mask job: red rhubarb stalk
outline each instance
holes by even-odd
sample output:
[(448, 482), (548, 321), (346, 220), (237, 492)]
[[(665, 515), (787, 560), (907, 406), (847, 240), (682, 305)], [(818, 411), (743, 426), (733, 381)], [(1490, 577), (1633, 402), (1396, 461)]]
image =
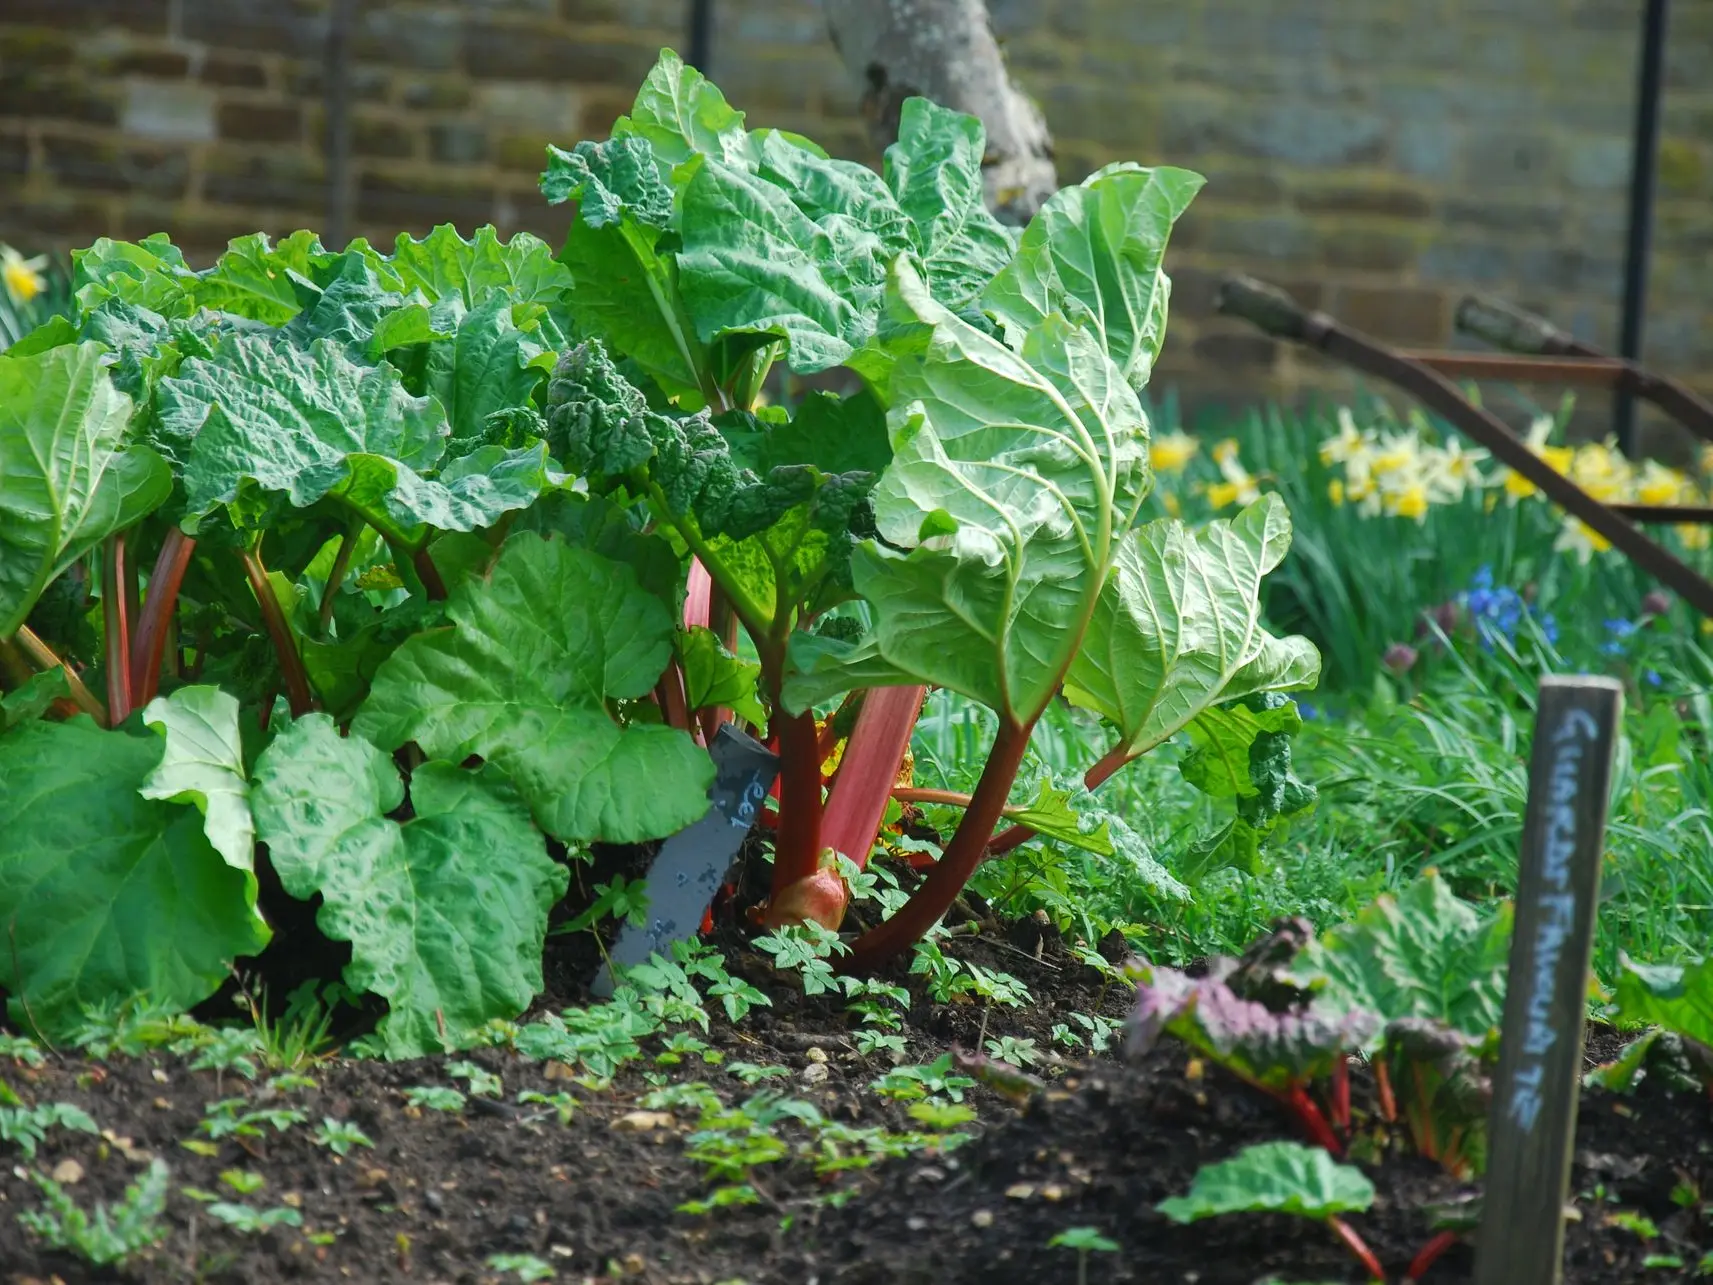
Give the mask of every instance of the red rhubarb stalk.
[(1458, 1233), (1451, 1231), (1444, 1231), (1431, 1238), (1412, 1260), (1405, 1277), (1412, 1281), (1421, 1279), (1436, 1261), (1459, 1241)]
[(1385, 1273), (1373, 1251), (1356, 1231), (1338, 1217), (1334, 1216), (1327, 1219), (1328, 1226), (1370, 1273), (1373, 1279), (1383, 1285), (1386, 1279)]
[(120, 532), (107, 538), (103, 560), (103, 580), (102, 599), (105, 630), (106, 688), (110, 726), (116, 727), (125, 721), (132, 709), (131, 661), (129, 595), (125, 582), (129, 572), (127, 552), (128, 533)]
[(147, 704), (158, 692), (161, 665), (181, 586), (195, 549), (195, 541), (174, 524), (167, 532), (149, 579), (146, 596), (132, 640), (130, 657), (133, 700), (139, 705)]
[(1397, 1118), (1397, 1108), (1388, 1068), (1385, 1060), (1377, 1060), (1372, 1063), (1383, 1118), (1388, 1122), (1395, 1122)]
[(1336, 1158), (1342, 1158), (1345, 1149), (1323, 1114), (1302, 1085), (1293, 1085), (1287, 1089), (1275, 1094), (1299, 1120), (1314, 1143), (1326, 1150)]
[(870, 972), (907, 949), (920, 938), (946, 913), (984, 856), (993, 828), (1001, 816), (1028, 744), (1034, 721), (1020, 723), (1002, 719), (996, 739), (968, 808), (939, 861), (907, 903), (896, 914), (856, 940), (850, 953), (838, 964), (844, 972), (856, 974)]
[(292, 717), (296, 720), (309, 712), (313, 705), (310, 684), (289, 623), (269, 581), (267, 571), (260, 559), (259, 551), (253, 550), (239, 550), (239, 556), (263, 617), (264, 626), (273, 644), (278, 659)]
[(1331, 1075), (1331, 1089), (1332, 1093), (1331, 1112), (1332, 1123), (1340, 1132), (1347, 1133), (1350, 1125), (1351, 1096), (1350, 1087), (1348, 1055), (1340, 1053), (1335, 1060)]

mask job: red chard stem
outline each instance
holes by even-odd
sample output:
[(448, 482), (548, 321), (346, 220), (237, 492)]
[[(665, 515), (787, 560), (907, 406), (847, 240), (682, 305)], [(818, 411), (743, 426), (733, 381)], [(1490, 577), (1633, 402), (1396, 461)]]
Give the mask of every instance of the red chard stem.
[(158, 692), (161, 667), (182, 583), (195, 549), (195, 541), (174, 524), (167, 532), (149, 579), (146, 595), (133, 637), (130, 656), (133, 699), (139, 705), (147, 704)]

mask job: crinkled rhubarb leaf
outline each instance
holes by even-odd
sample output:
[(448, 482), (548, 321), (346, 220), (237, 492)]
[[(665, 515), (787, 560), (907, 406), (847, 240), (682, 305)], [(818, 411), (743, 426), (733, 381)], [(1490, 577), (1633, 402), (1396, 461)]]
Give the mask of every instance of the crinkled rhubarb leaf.
[(1230, 520), (1214, 520), (1198, 531), (1170, 518), (1152, 522), (1127, 534), (1119, 548), (1115, 572), (1099, 599), (1082, 648), (1065, 681), (1066, 698), (1107, 718), (1118, 727), (1132, 757), (1166, 741), (1212, 705), (1259, 691), (1310, 688), (1319, 680), (1320, 656), (1311, 642), (1301, 637), (1275, 638), (1261, 626), (1261, 581), (1287, 553), (1291, 532), (1289, 514), (1281, 497), (1269, 493)]
[(1116, 851), (1110, 834), (1110, 819), (1103, 817), (1088, 825), (1080, 811), (1072, 806), (1072, 798), (1080, 791), (1056, 787), (1050, 776), (1044, 774), (1037, 787), (1035, 798), (1028, 803), (1009, 805), (1003, 810), (1007, 822), (1026, 826), (1038, 835), (1103, 856), (1112, 856)]
[(716, 707), (727, 707), (739, 718), (759, 727), (766, 727), (769, 718), (757, 695), (760, 665), (743, 660), (726, 649), (718, 636), (708, 628), (698, 626), (676, 632), (676, 650), (683, 673), (688, 704), (691, 710)]
[(1195, 1175), (1188, 1195), (1160, 1201), (1155, 1207), (1174, 1222), (1187, 1223), (1231, 1213), (1281, 1213), (1322, 1220), (1346, 1213), (1366, 1211), (1374, 1202), (1376, 1190), (1359, 1168), (1334, 1161), (1323, 1148), (1287, 1141), (1250, 1145), (1232, 1159), (1202, 1166)]
[(249, 897), (253, 908), (257, 888), (253, 872), (255, 833), (249, 803), (249, 783), (244, 763), (239, 726), (240, 702), (214, 685), (192, 685), (154, 699), (143, 710), (143, 722), (157, 730), (166, 742), (162, 760), (139, 789), (143, 797), (193, 805), (203, 814), (206, 837), (229, 865), (249, 875)]
[(475, 308), (460, 315), (451, 338), (430, 344), (423, 365), (423, 389), (437, 398), (445, 410), (452, 430), (447, 450), (455, 457), (491, 440), (491, 417), (530, 405), (542, 372), (530, 364), (538, 350), (532, 339), (512, 321), (512, 305), (504, 295), (496, 293)]
[(561, 309), (571, 280), (568, 271), (555, 260), (551, 246), (530, 232), (519, 232), (503, 242), (492, 225), (480, 226), (470, 239), (463, 238), (452, 224), (441, 224), (420, 240), (400, 232), (389, 256), (359, 238), (350, 248), (366, 256), (385, 287), (404, 296), (418, 290), (430, 303), (457, 298), (466, 310), (475, 311), (497, 295), (507, 298), (513, 305), (543, 305), (551, 312)]
[(331, 495), (391, 537), (415, 542), (425, 527), (466, 532), (492, 525), (505, 512), (526, 507), (549, 482), (544, 446), (456, 461), (438, 479), (423, 475), (441, 464), (449, 433), (444, 410), (435, 399), (409, 395), (393, 367), (356, 365), (334, 339), (317, 339), (305, 353), (280, 340), (235, 336), (211, 359), (186, 359), (177, 377), (163, 380), (157, 393), (163, 429), (188, 446), (184, 482), (189, 510), (200, 515), (234, 500), (246, 479), (302, 508)]
[(840, 364), (874, 335), (890, 260), (913, 249), (906, 219), (879, 176), (858, 163), (822, 157), (775, 132), (761, 138), (754, 167), (730, 164), (703, 155), (693, 162), (679, 200), (681, 249), (677, 256), (680, 293), (704, 343), (729, 332), (776, 335), (786, 338), (792, 370), (811, 374)]
[(1130, 1020), (1130, 1049), (1135, 1055), (1149, 1051), (1163, 1034), (1170, 1033), (1241, 1078), (1266, 1090), (1281, 1091), (1311, 1082), (1329, 1073), (1339, 1057), (1360, 1049), (1380, 1028), (1380, 1019), (1371, 1012), (1319, 1000), (1278, 1013), (1261, 1003), (1238, 997), (1224, 977), (1211, 973), (1198, 979), (1166, 966), (1144, 965), (1138, 985), (1137, 1003)]
[(257, 761), (252, 797), (257, 827), (286, 892), (301, 899), (323, 898), (316, 922), (330, 938), (352, 943), (352, 961), (344, 971), (346, 985), (385, 997), (390, 1010), (377, 1031), (388, 1058), (416, 1057), (463, 1047), (484, 1022), (517, 1017), (542, 989), (541, 956), (549, 911), (567, 888), (567, 871), (549, 857), (544, 840), (511, 785), (491, 766), (474, 773), (437, 760), (418, 766), (411, 779), (412, 819), (402, 825), (386, 817), (404, 801), (404, 788), (391, 758), (357, 735), (342, 738), (330, 717), (312, 713), (284, 730)]
[(995, 278), (983, 295), (983, 304), (1017, 341), (1055, 313), (1092, 328), (1124, 379), (1138, 390), (1147, 382), (1164, 337), (1170, 284), (1161, 267), (1171, 227), (1206, 181), (1198, 174), (1168, 167), (1147, 169), (1128, 162), (1105, 167), (1077, 186), (1064, 188), (1051, 196), (1025, 229), (1016, 257)]
[(1011, 260), (1016, 247), (1011, 233), (987, 210), (982, 165), (986, 144), (985, 130), (979, 118), (944, 108), (923, 97), (910, 97), (902, 104), (897, 141), (887, 148), (884, 159), (884, 179), (913, 227), (913, 241), (934, 296), (956, 312), (976, 302), (987, 283)]
[(0, 638), (14, 633), (50, 581), (106, 536), (134, 524), (169, 498), (172, 481), (167, 463), (151, 449), (124, 444), (133, 403), (111, 383), (104, 362), (107, 349), (96, 343), (78, 343), (20, 357), (0, 353)]
[(108, 300), (121, 300), (169, 318), (190, 316), (196, 308), (192, 295), (196, 274), (189, 268), (183, 256), (165, 234), (154, 234), (136, 243), (99, 238), (88, 248), (71, 252), (74, 267), (72, 285), (79, 307), (87, 314)]
[(250, 234), (231, 241), (212, 269), (199, 275), (190, 292), (195, 305), (277, 326), (290, 321), (303, 308), (299, 287), (294, 281), (306, 282), (314, 276), (318, 263), (330, 257), (312, 232), (301, 230), (275, 244), (263, 233)]
[(38, 1025), (51, 1038), (65, 1038), (82, 1018), (82, 1007), (140, 994), (168, 1010), (184, 1010), (213, 994), (227, 977), (233, 960), (260, 952), (271, 934), (253, 910), (252, 877), (225, 862), (204, 836), (202, 817), (194, 810), (143, 797), (140, 789), (162, 759), (161, 739), (103, 731), (82, 716), (64, 723), (37, 721), (14, 727), (0, 739), (0, 925), (12, 936), (0, 956), (0, 983), (9, 992), (11, 1018), (22, 1030)]
[(1471, 1038), (1483, 1040), (1502, 1020), (1513, 912), (1509, 901), (1483, 912), (1458, 898), (1438, 872), (1429, 872), (1398, 894), (1384, 893), (1347, 923), (1328, 929), (1306, 944), (1286, 972), (1295, 984), (1311, 989), (1336, 1005), (1369, 1009), (1390, 1020), (1406, 1018), (1436, 1019)]
[(796, 710), (859, 685), (881, 682), (942, 685), (975, 699), (1018, 724), (1028, 725), (1052, 697), (1080, 640), (1086, 615), (1112, 565), (1118, 534), (1129, 525), (1148, 486), (1146, 423), (1136, 396), (1089, 332), (1054, 316), (1030, 333), (1017, 353), (932, 301), (918, 273), (901, 259), (894, 267), (895, 306), (925, 328), (926, 342), (901, 354), (891, 374), (893, 461), (873, 492), (876, 526), (889, 547), (866, 541), (853, 553), (852, 582), (874, 611), (874, 631), (855, 647), (817, 638), (795, 638), (784, 703)]
[(398, 648), (381, 666), (352, 730), (389, 750), (413, 739), (430, 756), (456, 762), (477, 754), (511, 776), (542, 828), (564, 841), (638, 842), (673, 834), (707, 811), (713, 763), (683, 731), (656, 725), (618, 726), (605, 702), (640, 698), (655, 686), (671, 655), (673, 622), (664, 604), (641, 588), (630, 568), (558, 540), (524, 533), (509, 537), (487, 581), (469, 581), (451, 598), (446, 611), (455, 625), (417, 635)]

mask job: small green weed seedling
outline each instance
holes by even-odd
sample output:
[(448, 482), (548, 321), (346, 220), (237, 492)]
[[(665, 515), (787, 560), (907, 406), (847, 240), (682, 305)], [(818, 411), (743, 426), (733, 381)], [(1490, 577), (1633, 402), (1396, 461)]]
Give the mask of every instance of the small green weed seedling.
[(266, 1185), (266, 1180), (262, 1175), (247, 1171), (235, 1169), (227, 1169), (221, 1173), (220, 1180), (240, 1195), (252, 1195)]
[(44, 1061), (44, 1057), (39, 1047), (29, 1037), (0, 1032), (0, 1059), (8, 1059), (29, 1067), (40, 1067)]
[(280, 1226), (301, 1227), (302, 1216), (299, 1210), (284, 1206), (259, 1211), (246, 1203), (217, 1202), (207, 1204), (207, 1211), (210, 1216), (243, 1234), (250, 1235), (258, 1234)]
[(1098, 1229), (1090, 1226), (1079, 1226), (1067, 1229), (1054, 1235), (1048, 1242), (1048, 1247), (1071, 1249), (1078, 1254), (1077, 1285), (1088, 1285), (1087, 1266), (1090, 1252), (1117, 1252), (1120, 1248), (1118, 1244), (1100, 1233)]
[(426, 1109), (449, 1113), (457, 1113), (464, 1109), (467, 1099), (463, 1092), (444, 1086), (419, 1086), (404, 1089), (407, 1105), (419, 1109)]
[(469, 1095), (476, 1096), (500, 1097), (503, 1093), (503, 1083), (499, 1076), (485, 1070), (471, 1061), (461, 1059), (450, 1062), (444, 1067), (447, 1076), (467, 1080)]
[(526, 1284), (553, 1279), (555, 1275), (554, 1269), (542, 1259), (530, 1254), (500, 1253), (491, 1255), (485, 1261), (485, 1265), (491, 1270), (502, 1273), (514, 1273), (518, 1279)]
[(127, 1187), (123, 1199), (112, 1206), (97, 1202), (92, 1213), (84, 1211), (59, 1183), (46, 1175), (31, 1171), (30, 1175), (45, 1197), (45, 1209), (20, 1213), (19, 1222), (52, 1249), (71, 1253), (96, 1266), (118, 1265), (163, 1239), (168, 1228), (160, 1221), (167, 1201), (169, 1169), (156, 1158), (139, 1180)]
[(614, 877), (611, 882), (594, 884), (595, 899), (581, 914), (549, 931), (549, 935), (569, 934), (593, 929), (599, 923), (609, 917), (631, 926), (639, 926), (646, 922), (647, 907), (646, 878), (628, 880), (621, 874)]
[(245, 1098), (237, 1097), (218, 1101), (207, 1106), (199, 1128), (209, 1139), (217, 1141), (232, 1136), (258, 1138), (264, 1136), (264, 1126), (270, 1126), (278, 1133), (283, 1133), (293, 1126), (307, 1121), (307, 1114), (300, 1110), (285, 1108), (265, 1108), (252, 1111), (243, 1110), (248, 1104)]
[(833, 932), (815, 921), (776, 929), (772, 933), (753, 939), (751, 945), (771, 956), (775, 967), (783, 971), (798, 971), (806, 996), (839, 992), (840, 984), (829, 959), (834, 955), (848, 953), (849, 947)]
[(740, 1079), (746, 1085), (753, 1086), (766, 1080), (778, 1078), (789, 1078), (791, 1073), (789, 1068), (776, 1065), (765, 1066), (743, 1061), (735, 1061), (726, 1065), (725, 1070)]
[(336, 1155), (345, 1156), (356, 1146), (372, 1148), (374, 1142), (356, 1125), (348, 1121), (340, 1121), (325, 1116), (323, 1121), (312, 1133), (313, 1141), (332, 1150)]
[(1004, 1036), (986, 1041), (987, 1052), (993, 1058), (1020, 1067), (1031, 1066), (1040, 1061), (1040, 1054), (1033, 1039)]
[(872, 1082), (870, 1087), (881, 1096), (900, 1101), (916, 1101), (935, 1094), (942, 1094), (956, 1102), (962, 1102), (964, 1090), (975, 1085), (975, 1078), (955, 1072), (952, 1054), (947, 1053), (927, 1065), (898, 1067)]
[(34, 1158), (39, 1143), (44, 1140), (48, 1130), (57, 1127), (96, 1135), (100, 1131), (94, 1120), (80, 1108), (67, 1103), (47, 1103), (31, 1108), (19, 1106), (0, 1106), (0, 1142), (16, 1143), (27, 1158)]

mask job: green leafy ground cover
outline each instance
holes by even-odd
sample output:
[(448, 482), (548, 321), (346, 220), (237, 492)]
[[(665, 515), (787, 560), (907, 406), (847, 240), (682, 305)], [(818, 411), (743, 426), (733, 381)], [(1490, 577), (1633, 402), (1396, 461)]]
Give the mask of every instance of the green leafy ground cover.
[[(78, 251), (68, 299), (37, 309), (0, 358), (0, 975), (18, 1035), (107, 1055), (143, 1010), (153, 1046), (224, 1069), (289, 1068), (323, 1044), (395, 1061), (497, 1046), (608, 1078), (657, 1035), (668, 1067), (702, 1058), (707, 1005), (740, 1026), (771, 1001), (699, 946), (649, 961), (614, 1002), (536, 1015), (550, 925), (590, 942), (589, 972), (618, 922), (646, 915), (639, 865), (612, 866), (705, 812), (710, 731), (729, 717), (780, 752), (782, 775), (720, 917), (813, 999), (841, 1004), (857, 1057), (890, 1058), (911, 1046), (910, 995), (984, 1012), (969, 1070), (1002, 1098), (1120, 1041), (1111, 997), (1150, 1041), (1165, 1032), (1284, 1107), (1327, 1153), (1354, 1158), (1349, 1071), (1375, 1074), (1381, 1115), (1415, 1153), (1464, 1178), (1484, 1164), (1477, 1103), (1492, 1055), (1535, 681), (1545, 672), (1617, 672), (1629, 684), (1596, 946), (1597, 1016), (1654, 1031), (1604, 1074), (1614, 1092), (1646, 1075), (1711, 1083), (1705, 948), (1713, 905), (1709, 667), (1698, 622), (1500, 476), (1465, 467), (1450, 434), (1367, 403), (1354, 413), (1254, 416), (1200, 455), (1147, 394), (1169, 311), (1164, 247), (1202, 180), (1184, 171), (1115, 164), (1058, 193), (1024, 230), (1000, 226), (981, 205), (979, 124), (915, 99), (879, 174), (745, 120), (711, 85), (666, 53), (609, 139), (549, 151), (542, 195), (578, 205), (565, 245), (445, 227), (383, 247), (249, 236), (197, 270), (163, 236)], [(1031, 999), (1004, 967), (959, 956), (955, 933), (1044, 924), (1099, 981), (1096, 999), (1032, 1034), (987, 1028), (985, 1014)], [(692, 1151), (725, 1177), (696, 1212), (767, 1200), (747, 1177), (784, 1143), (757, 1121), (683, 1089), (709, 1121)], [(159, 1181), (145, 1173), (134, 1196), (89, 1222), (50, 1187), (32, 1232), (91, 1258), (146, 1251)], [(930, 1089), (906, 1139), (853, 1140), (799, 1111), (806, 1155), (937, 1148), (965, 1119)], [(232, 1106), (207, 1121), (221, 1139), (301, 1125), (340, 1158), (367, 1146), (360, 1129)], [(287, 954), (333, 961), (285, 1003), (253, 999), (233, 975)], [(1, 1120), (22, 1148), (79, 1119), (20, 1099)], [(446, 1111), (488, 1094), (477, 1067), (460, 1088), (422, 1084), (411, 1109)], [(208, 1215), (249, 1234), (290, 1219), (222, 1196)], [(234, 992), (253, 1010), (248, 1025), (195, 1026)], [(1538, 439), (1557, 467), (1623, 471)], [(1356, 461), (1392, 480), (1362, 504)], [(1177, 970), (1213, 956), (1233, 970), (1195, 981)], [(736, 1058), (730, 1072), (755, 1088), (772, 1068)], [(544, 1086), (526, 1106), (568, 1112)]]

